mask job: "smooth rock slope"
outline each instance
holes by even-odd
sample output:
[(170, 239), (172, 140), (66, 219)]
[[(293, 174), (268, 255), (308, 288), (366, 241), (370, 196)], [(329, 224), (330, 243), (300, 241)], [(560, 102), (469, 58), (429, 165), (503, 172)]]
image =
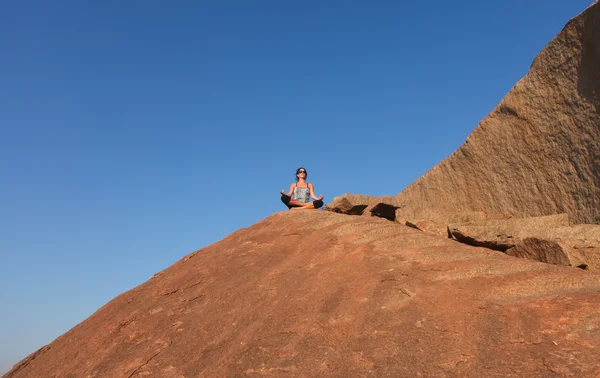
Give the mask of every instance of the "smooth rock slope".
[(600, 275), (569, 267), (561, 267), (508, 256), (500, 252), (466, 245), (377, 217), (361, 217), (316, 210), (281, 211), (186, 257), (143, 284), (115, 298), (83, 322), (14, 367), (5, 377), (117, 377), (316, 376), (548, 376), (552, 375), (593, 376), (600, 374)]

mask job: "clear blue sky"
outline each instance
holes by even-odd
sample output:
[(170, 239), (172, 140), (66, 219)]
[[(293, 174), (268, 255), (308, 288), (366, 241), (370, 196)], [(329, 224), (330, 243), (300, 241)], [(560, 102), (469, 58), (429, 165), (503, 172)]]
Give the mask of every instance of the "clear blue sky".
[(591, 4), (592, 0), (417, 1), (300, 1), (22, 1), (2, 1), (0, 12), (0, 373), (22, 358), (71, 328), (118, 294), (136, 286), (190, 252), (217, 241), (233, 231), (283, 209), (278, 192), (292, 183), (296, 167), (305, 166), (318, 193), (326, 195), (326, 202), (345, 192), (393, 196), (461, 145), (472, 130), (527, 71), (535, 55), (555, 36), (569, 19)]

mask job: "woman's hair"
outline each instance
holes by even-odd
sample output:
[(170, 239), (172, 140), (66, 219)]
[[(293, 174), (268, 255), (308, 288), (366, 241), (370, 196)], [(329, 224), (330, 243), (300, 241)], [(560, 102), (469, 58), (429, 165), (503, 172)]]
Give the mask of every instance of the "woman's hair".
[(308, 176), (308, 173), (304, 167), (301, 167), (296, 170), (296, 174), (295, 175), (296, 181), (299, 181), (299, 179), (297, 175), (298, 175), (300, 170), (304, 170), (305, 172), (305, 180)]

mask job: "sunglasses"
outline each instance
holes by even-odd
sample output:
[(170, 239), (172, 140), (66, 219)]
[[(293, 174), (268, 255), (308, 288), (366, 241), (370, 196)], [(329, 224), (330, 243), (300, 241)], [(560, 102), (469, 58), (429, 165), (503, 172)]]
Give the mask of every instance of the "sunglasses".
[(298, 174), (302, 173), (306, 173), (306, 171), (304, 170), (300, 170), (296, 173)]

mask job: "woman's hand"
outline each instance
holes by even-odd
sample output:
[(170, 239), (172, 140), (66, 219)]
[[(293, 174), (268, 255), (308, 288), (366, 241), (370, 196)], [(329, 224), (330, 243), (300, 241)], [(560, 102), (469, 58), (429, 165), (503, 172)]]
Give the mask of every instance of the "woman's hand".
[(319, 198), (319, 200), (323, 200), (324, 198), (323, 194), (321, 194)]
[(286, 194), (284, 190), (283, 189), (279, 192), (283, 195), (285, 195)]

